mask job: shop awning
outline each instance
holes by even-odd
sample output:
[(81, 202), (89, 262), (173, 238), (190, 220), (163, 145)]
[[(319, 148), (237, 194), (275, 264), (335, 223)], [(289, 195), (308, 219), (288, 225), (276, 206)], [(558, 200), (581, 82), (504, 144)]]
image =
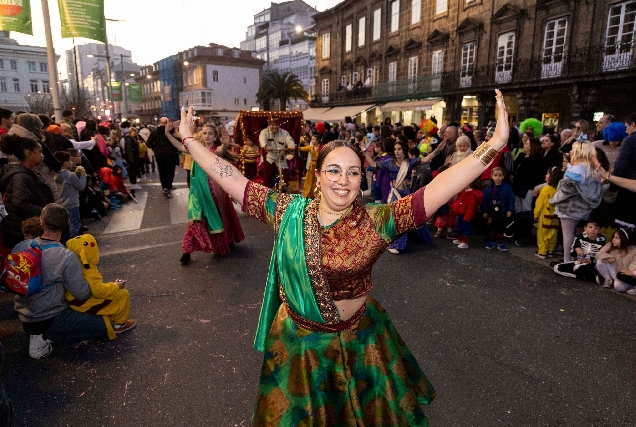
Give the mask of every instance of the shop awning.
[(304, 120), (309, 120), (313, 122), (323, 121), (323, 113), (324, 113), (332, 108), (320, 107), (322, 108), (309, 108), (306, 110), (302, 111)]
[(441, 100), (441, 98), (434, 98), (436, 99), (419, 100), (411, 101), (395, 102), (391, 102), (381, 106), (380, 108), (382, 112), (399, 111), (409, 111), (424, 110), (428, 110), (437, 102)]
[(348, 116), (353, 118), (363, 113), (376, 106), (375, 104), (367, 104), (365, 105), (359, 105), (339, 107), (335, 107), (323, 113), (321, 119), (328, 122), (335, 122), (344, 121), (344, 118)]

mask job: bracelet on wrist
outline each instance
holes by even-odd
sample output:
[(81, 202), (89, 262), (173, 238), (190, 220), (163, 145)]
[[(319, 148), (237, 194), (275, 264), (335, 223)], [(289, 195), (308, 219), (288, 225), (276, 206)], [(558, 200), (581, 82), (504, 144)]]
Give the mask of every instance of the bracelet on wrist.
[(472, 156), (481, 162), (484, 166), (488, 166), (496, 157), (498, 154), (500, 152), (486, 143), (482, 143), (473, 153)]
[(196, 139), (192, 136), (190, 136), (182, 138), (181, 142), (186, 151), (187, 152), (189, 153), (188, 147), (186, 141), (189, 139)]

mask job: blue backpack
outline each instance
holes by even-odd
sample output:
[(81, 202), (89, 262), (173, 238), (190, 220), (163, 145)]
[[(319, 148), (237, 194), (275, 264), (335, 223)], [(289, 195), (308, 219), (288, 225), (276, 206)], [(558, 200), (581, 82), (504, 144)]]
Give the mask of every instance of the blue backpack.
[(55, 285), (55, 283), (44, 285), (42, 277), (42, 252), (50, 247), (61, 246), (60, 242), (40, 246), (32, 239), (30, 246), (27, 250), (10, 254), (6, 257), (2, 274), (0, 277), (0, 290), (2, 291), (14, 293), (26, 298), (39, 292)]

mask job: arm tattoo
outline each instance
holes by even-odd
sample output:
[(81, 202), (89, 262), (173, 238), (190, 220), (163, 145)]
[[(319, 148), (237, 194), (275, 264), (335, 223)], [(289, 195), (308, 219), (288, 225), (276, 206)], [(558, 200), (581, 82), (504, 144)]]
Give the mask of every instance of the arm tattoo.
[(210, 166), (211, 170), (219, 174), (220, 178), (223, 178), (232, 176), (232, 166), (228, 164), (225, 164), (221, 163), (219, 159), (217, 158), (215, 163), (214, 163)]

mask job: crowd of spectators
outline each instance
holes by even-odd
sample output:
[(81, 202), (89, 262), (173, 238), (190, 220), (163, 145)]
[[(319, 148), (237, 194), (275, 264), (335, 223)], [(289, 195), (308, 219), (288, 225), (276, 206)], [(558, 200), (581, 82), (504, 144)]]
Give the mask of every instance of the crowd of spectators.
[[(636, 113), (620, 120), (606, 113), (595, 124), (582, 119), (565, 128), (554, 129), (536, 119), (529, 119), (512, 128), (508, 143), (481, 177), (480, 186), (476, 183), (439, 210), (429, 224), (436, 228), (435, 237), (448, 237), (462, 249), (470, 248), (471, 234), (482, 235), (485, 249), (507, 250), (507, 240), (517, 246), (537, 244), (536, 256), (541, 259), (554, 258), (551, 264), (557, 274), (588, 280), (618, 291), (636, 294), (636, 191)], [(367, 183), (362, 183), (363, 197), (385, 204), (396, 184), (396, 174), (387, 173), (387, 167), (382, 165), (401, 163), (401, 157), (396, 160), (396, 152), (408, 151), (409, 159), (420, 158), (408, 170), (407, 180), (398, 181), (402, 189), (407, 184), (412, 192), (431, 181), (440, 171), (455, 164), (492, 136), (496, 122), (482, 128), (455, 121), (439, 126), (434, 117), (408, 125), (393, 123), (388, 119), (380, 126), (357, 124), (348, 117), (341, 123), (306, 123), (307, 140), (321, 141), (318, 147), (336, 138), (358, 144), (374, 161), (365, 161)], [(597, 264), (596, 252), (604, 259)]]

